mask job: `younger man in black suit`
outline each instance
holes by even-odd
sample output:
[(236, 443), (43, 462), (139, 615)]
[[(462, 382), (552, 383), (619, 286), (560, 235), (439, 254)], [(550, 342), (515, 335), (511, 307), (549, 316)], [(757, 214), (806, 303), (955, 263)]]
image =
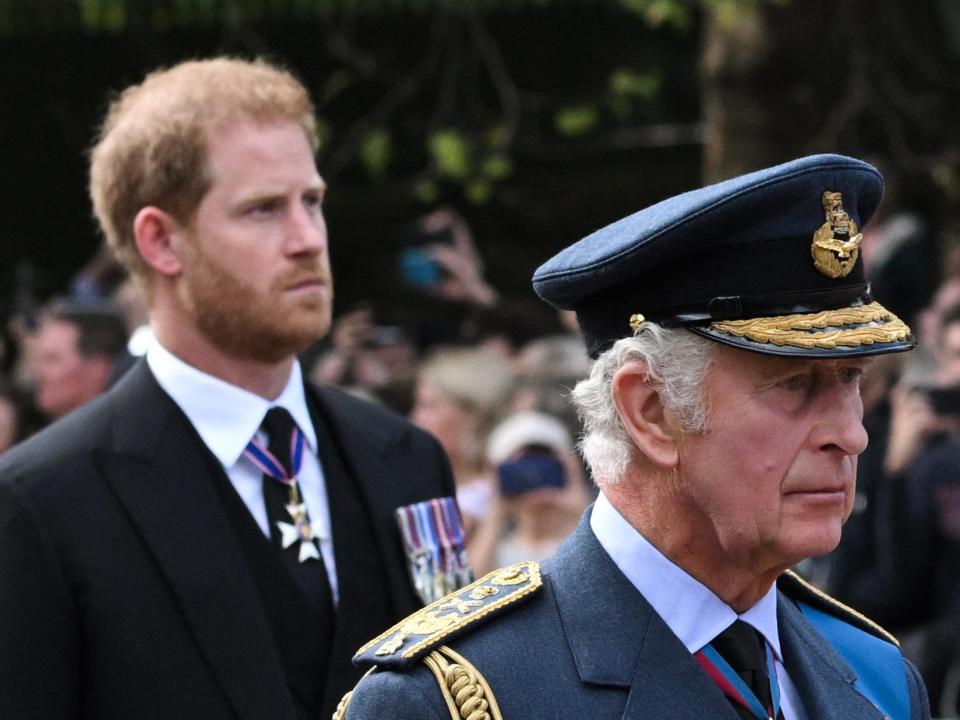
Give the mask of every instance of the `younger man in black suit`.
[(359, 677), (348, 658), (364, 639), (417, 607), (393, 512), (398, 507), (453, 493), (448, 464), (436, 442), (401, 419), (330, 389), (305, 386), (295, 355), (328, 332), (333, 289), (322, 203), (325, 187), (314, 162), (316, 140), (312, 105), (303, 86), (291, 74), (265, 63), (223, 59), (182, 63), (125, 90), (112, 105), (91, 156), (90, 193), (105, 236), (147, 292), (156, 344), (115, 388), (4, 457), (0, 467), (0, 716), (7, 718), (328, 718), (339, 698)]

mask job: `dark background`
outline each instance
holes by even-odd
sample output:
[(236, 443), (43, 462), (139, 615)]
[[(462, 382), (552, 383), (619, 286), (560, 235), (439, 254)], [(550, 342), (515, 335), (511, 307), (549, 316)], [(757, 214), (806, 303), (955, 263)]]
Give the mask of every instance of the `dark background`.
[[(368, 299), (382, 321), (393, 322), (435, 305), (398, 283), (395, 260), (403, 226), (439, 204), (451, 204), (469, 219), (492, 281), (507, 297), (530, 298), (529, 277), (536, 266), (559, 248), (629, 212), (697, 184), (812, 152), (836, 151), (881, 158), (900, 179), (901, 197), (929, 217), (939, 252), (951, 248), (958, 199), (960, 64), (957, 4), (948, 0), (820, 2), (718, 1), (699, 3), (676, 0), (447, 2), (314, 0), (119, 2), (115, 0), (0, 0), (0, 139), (0, 205), (4, 217), (0, 281), (0, 316), (9, 317), (31, 292), (37, 301), (65, 291), (71, 276), (96, 252), (99, 240), (86, 192), (86, 152), (110, 96), (156, 66), (219, 53), (266, 56), (290, 66), (307, 84), (316, 98), (324, 142), (318, 163), (331, 188), (326, 209), (340, 312)], [(466, 156), (451, 169), (431, 144), (443, 132), (453, 133)], [(501, 165), (488, 173), (490, 158)]]

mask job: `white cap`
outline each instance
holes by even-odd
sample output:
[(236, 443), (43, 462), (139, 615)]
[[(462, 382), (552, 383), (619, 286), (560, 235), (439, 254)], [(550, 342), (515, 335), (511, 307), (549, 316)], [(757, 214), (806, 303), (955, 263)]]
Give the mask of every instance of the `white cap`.
[(533, 445), (546, 446), (560, 453), (570, 452), (572, 445), (570, 434), (561, 422), (554, 417), (543, 413), (530, 411), (514, 414), (496, 426), (489, 437), (487, 457), (490, 463), (495, 465), (506, 461), (516, 452), (525, 447)]

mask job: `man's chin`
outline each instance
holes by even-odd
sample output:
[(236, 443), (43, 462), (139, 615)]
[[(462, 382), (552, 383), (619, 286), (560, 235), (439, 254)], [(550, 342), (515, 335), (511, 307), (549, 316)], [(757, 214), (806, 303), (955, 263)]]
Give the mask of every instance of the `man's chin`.
[(288, 360), (296, 356), (324, 337), (329, 329), (329, 323), (316, 323), (311, 325), (297, 328), (285, 328), (284, 332), (275, 332), (256, 335), (252, 333), (236, 338), (223, 349), (239, 359), (263, 364), (272, 365)]

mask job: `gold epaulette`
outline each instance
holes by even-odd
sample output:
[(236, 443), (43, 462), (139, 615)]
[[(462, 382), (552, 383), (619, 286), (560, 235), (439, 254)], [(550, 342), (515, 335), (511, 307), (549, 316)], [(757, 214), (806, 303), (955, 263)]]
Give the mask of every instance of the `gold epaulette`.
[(418, 658), (438, 647), (441, 641), (462, 633), (499, 613), (505, 608), (536, 592), (542, 585), (539, 563), (524, 561), (495, 571), (416, 612), (361, 647), (353, 658), (355, 663), (391, 668), (397, 668), (410, 665)]
[[(436, 679), (452, 720), (502, 720), (502, 716), (491, 688), (477, 668), (462, 656), (446, 646), (441, 646), (423, 658), (423, 662), (430, 670)], [(332, 720), (346, 720), (348, 708), (353, 695), (353, 690), (344, 695), (332, 716)], [(375, 667), (369, 670), (364, 677), (376, 671)]]
[(446, 646), (442, 646), (425, 657), (424, 662), (435, 676), (451, 716), (451, 720), (503, 720), (491, 688), (480, 672), (462, 656)]
[[(332, 716), (332, 720), (345, 720), (348, 707), (353, 695), (353, 690), (345, 692)], [(376, 668), (371, 668), (362, 676), (361, 681), (374, 672)]]
[(780, 578), (780, 589), (784, 591), (790, 596), (803, 601), (824, 611), (838, 617), (855, 626), (881, 639), (891, 643), (899, 647), (899, 642), (892, 634), (866, 616), (853, 609), (819, 589), (805, 580), (793, 571), (787, 570)]

